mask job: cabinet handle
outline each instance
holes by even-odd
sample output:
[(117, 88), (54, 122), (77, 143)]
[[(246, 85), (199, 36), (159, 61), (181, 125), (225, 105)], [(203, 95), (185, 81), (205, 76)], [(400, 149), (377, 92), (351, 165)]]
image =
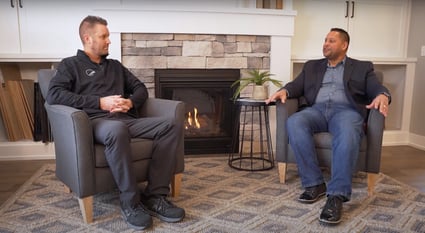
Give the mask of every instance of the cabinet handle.
[(346, 11), (345, 18), (349, 17), (348, 16), (349, 10), (349, 1), (346, 1)]
[(19, 7), (22, 8), (23, 8), (22, 0), (19, 0)]
[(13, 9), (15, 7), (14, 2), (16, 0), (10, 0), (10, 4)]
[(356, 2), (352, 1), (352, 7), (351, 18), (354, 18), (354, 15), (355, 3)]

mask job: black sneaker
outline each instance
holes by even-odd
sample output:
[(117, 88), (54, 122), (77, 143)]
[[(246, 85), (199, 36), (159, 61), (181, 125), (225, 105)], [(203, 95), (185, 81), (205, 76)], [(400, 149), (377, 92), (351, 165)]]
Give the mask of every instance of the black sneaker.
[(127, 206), (125, 207), (121, 206), (121, 212), (123, 216), (124, 219), (130, 227), (136, 230), (143, 230), (152, 226), (152, 218), (143, 207), (141, 204), (138, 204), (134, 206)]
[(161, 221), (172, 223), (181, 221), (185, 216), (185, 210), (182, 208), (178, 207), (166, 199), (166, 197), (161, 195), (157, 195), (148, 197), (142, 195), (142, 202), (145, 206), (146, 207), (148, 212), (153, 216), (158, 217)]
[(341, 196), (337, 196), (329, 195), (321, 213), (319, 219), (320, 222), (328, 224), (335, 225), (341, 222), (342, 210), (342, 204), (345, 198)]
[(326, 194), (326, 189), (327, 191), (326, 185), (327, 184), (323, 183), (315, 186), (305, 188), (305, 191), (299, 196), (298, 201), (302, 203), (309, 203), (307, 204), (313, 203), (319, 199)]

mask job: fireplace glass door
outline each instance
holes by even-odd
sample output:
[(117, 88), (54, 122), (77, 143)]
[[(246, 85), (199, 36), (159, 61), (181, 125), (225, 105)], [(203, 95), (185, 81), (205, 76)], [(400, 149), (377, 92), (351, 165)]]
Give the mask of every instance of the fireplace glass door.
[(156, 97), (181, 101), (185, 103), (185, 154), (222, 154), (230, 152), (235, 113), (235, 107), (231, 98), (235, 89), (230, 87), (232, 83), (240, 77), (240, 71), (237, 69), (157, 69), (155, 72), (155, 89)]

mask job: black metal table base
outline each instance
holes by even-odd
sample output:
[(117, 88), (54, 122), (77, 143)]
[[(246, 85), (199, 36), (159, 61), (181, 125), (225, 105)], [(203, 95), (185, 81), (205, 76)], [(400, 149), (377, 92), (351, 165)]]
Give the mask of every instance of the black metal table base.
[(238, 170), (249, 171), (263, 171), (272, 169), (274, 166), (274, 161), (263, 158), (259, 158), (255, 157), (252, 158), (248, 157), (236, 157), (238, 158), (233, 158), (229, 159), (229, 166), (233, 168)]
[(270, 130), (268, 111), (268, 106), (264, 101), (248, 99), (238, 99), (235, 103), (237, 106), (236, 118), (235, 123), (232, 144), (232, 149), (229, 155), (228, 163), (230, 167), (238, 170), (251, 171), (260, 171), (272, 169), (274, 166), (274, 160)]

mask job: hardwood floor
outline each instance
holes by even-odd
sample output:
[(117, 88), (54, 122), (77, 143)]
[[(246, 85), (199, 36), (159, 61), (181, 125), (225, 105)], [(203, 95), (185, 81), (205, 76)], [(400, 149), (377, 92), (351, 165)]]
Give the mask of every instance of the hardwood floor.
[[(410, 185), (425, 193), (425, 151), (420, 150), (409, 146), (389, 146), (384, 148), (383, 146), (381, 164), (381, 172), (394, 178), (402, 182)], [(33, 160), (31, 161), (0, 161), (0, 205), (2, 204), (11, 196), (44, 164), (49, 163), (54, 163), (54, 160)]]
[(0, 161), (0, 205), (2, 204), (19, 189), (19, 187), (25, 183), (30, 177), (46, 163), (54, 163), (54, 160), (30, 160), (32, 161), (27, 160), (21, 161)]
[(419, 190), (425, 193), (425, 151), (417, 149), (412, 147), (406, 146), (393, 146), (389, 147), (383, 147), (381, 161), (381, 172), (389, 176), (418, 189)]

